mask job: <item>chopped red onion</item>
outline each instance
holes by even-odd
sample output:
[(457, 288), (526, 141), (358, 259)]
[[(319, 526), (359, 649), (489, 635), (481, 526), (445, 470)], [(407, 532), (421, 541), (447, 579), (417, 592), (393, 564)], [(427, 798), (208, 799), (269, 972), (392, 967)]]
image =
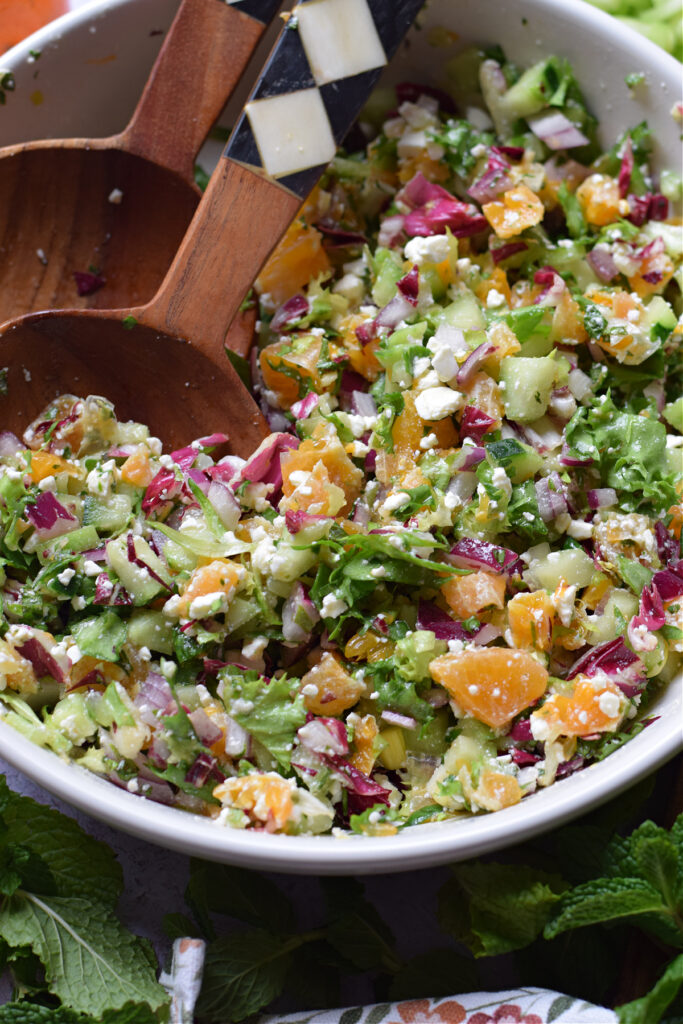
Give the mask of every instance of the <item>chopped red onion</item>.
[(591, 677), (601, 670), (610, 676), (616, 675), (627, 671), (630, 676), (638, 677), (644, 674), (644, 666), (638, 657), (627, 648), (622, 637), (599, 644), (592, 648), (575, 662), (565, 677), (570, 680), (580, 673)]
[(25, 511), (28, 519), (35, 528), (37, 534), (41, 540), (48, 540), (64, 534), (73, 530), (78, 521), (56, 498), (52, 492), (46, 491), (38, 495), (34, 503), (27, 505)]
[(500, 574), (511, 572), (520, 559), (514, 551), (488, 542), (472, 538), (461, 538), (454, 546), (447, 557), (449, 563), (456, 567), (477, 570), (482, 569)]
[(171, 689), (167, 681), (160, 673), (150, 672), (141, 685), (140, 690), (134, 702), (138, 706), (144, 703), (166, 715), (175, 713), (177, 706)]
[(311, 392), (299, 401), (295, 402), (291, 407), (291, 411), (296, 420), (306, 419), (318, 406), (320, 401), (320, 396), (314, 392)]
[(503, 155), (515, 161), (520, 161), (524, 155), (524, 147), (520, 146), (502, 145), (496, 145), (491, 147), (491, 152)]
[(397, 286), (398, 290), (401, 294), (413, 307), (417, 306), (419, 290), (419, 270), (417, 265), (414, 265), (409, 272), (397, 282)]
[[(33, 636), (16, 645), (16, 652), (30, 662), (33, 668), (36, 678), (40, 679), (44, 676), (49, 676), (62, 685), (67, 681), (69, 661), (65, 657), (57, 658), (48, 650), (40, 635), (34, 631)], [(32, 627), (23, 627), (27, 630)]]
[(474, 643), (479, 646), (484, 646), (499, 638), (502, 634), (500, 628), (491, 623), (484, 623), (481, 627), (474, 635)]
[(489, 431), (495, 427), (496, 421), (483, 411), (473, 406), (467, 406), (463, 413), (460, 425), (460, 436), (461, 442), (468, 438), (472, 440), (478, 445), (480, 444), (484, 435)]
[(525, 118), (532, 132), (552, 150), (570, 149), (588, 144), (589, 140), (565, 115), (558, 111), (543, 111), (539, 113)]
[(297, 736), (302, 745), (317, 754), (322, 754), (342, 756), (348, 754), (349, 748), (346, 727), (341, 720), (329, 717), (314, 717), (297, 731)]
[(217, 480), (212, 480), (207, 491), (207, 498), (214, 509), (220, 521), (227, 531), (233, 531), (239, 523), (241, 512), (241, 506), (229, 488)]
[(568, 761), (560, 763), (557, 769), (556, 778), (560, 779), (572, 774), (582, 768), (585, 760), (583, 756), (579, 755)]
[(273, 485), (273, 493), (277, 494), (282, 486), (281, 455), (287, 451), (298, 447), (299, 443), (298, 439), (287, 433), (273, 433), (263, 441), (241, 470), (241, 481), (260, 482)]
[(481, 204), (487, 203), (495, 200), (499, 195), (510, 187), (511, 181), (509, 174), (510, 164), (498, 151), (489, 151), (487, 167), (483, 174), (467, 189), (468, 195)]
[(376, 325), (389, 328), (393, 330), (407, 317), (411, 316), (414, 312), (414, 303), (409, 300), (400, 293), (397, 293), (384, 308), (379, 311), (375, 321)]
[(563, 484), (557, 472), (553, 471), (548, 477), (543, 477), (534, 484), (540, 515), (544, 522), (549, 522), (568, 510)]
[(430, 689), (423, 694), (423, 698), (433, 707), (438, 708), (446, 706), (448, 704), (449, 696), (447, 692), (443, 687), (435, 686)]
[(615, 489), (611, 488), (599, 488), (586, 491), (586, 496), (588, 504), (591, 509), (596, 509), (612, 507), (617, 503), (617, 493)]
[(308, 300), (301, 294), (297, 294), (288, 300), (278, 308), (270, 322), (270, 329), (275, 333), (285, 326), (299, 320), (308, 314), (310, 309)]
[(87, 271), (74, 271), (73, 276), (75, 281), (78, 296), (83, 297), (94, 293), (101, 289), (106, 283), (105, 278), (98, 274)]
[(460, 367), (455, 380), (460, 387), (466, 387), (471, 381), (475, 374), (483, 363), (496, 349), (492, 343), (487, 341), (481, 344), (475, 348)]
[(107, 572), (102, 572), (97, 576), (95, 586), (94, 605), (128, 606), (133, 604), (133, 598), (120, 583), (114, 583)]
[(544, 285), (544, 290), (535, 301), (535, 304), (544, 305), (555, 305), (559, 300), (566, 288), (566, 284), (560, 275), (551, 267), (547, 266), (536, 271), (534, 275), (534, 283)]
[(0, 457), (13, 456), (26, 449), (23, 444), (11, 431), (0, 431)]
[(650, 203), (650, 195), (640, 196), (631, 193), (628, 197), (629, 212), (627, 218), (633, 224), (638, 227), (642, 226), (648, 218)]
[(378, 236), (378, 245), (387, 248), (392, 248), (400, 243), (404, 236), (404, 215), (398, 214), (385, 218), (381, 223)]
[(586, 259), (602, 282), (610, 282), (618, 275), (619, 271), (610, 252), (606, 249), (600, 247), (596, 247), (587, 254)]
[(390, 791), (379, 784), (357, 769), (349, 762), (338, 755), (322, 754), (322, 758), (329, 767), (333, 769), (338, 778), (349, 791), (349, 808), (353, 813), (357, 813), (376, 803), (389, 804)]
[(367, 392), (354, 390), (351, 396), (351, 408), (354, 414), (369, 417), (377, 416), (377, 407), (373, 396)]
[(576, 368), (571, 370), (568, 376), (568, 386), (575, 399), (580, 402), (588, 395), (592, 393), (592, 383), (591, 378), (580, 369)]
[[(490, 243), (489, 248), (494, 264), (497, 264), (520, 252), (525, 251), (528, 247), (526, 242), (520, 240), (517, 241), (495, 246)], [(492, 234), (491, 240), (495, 238)]]
[(147, 564), (142, 558), (138, 556), (136, 551), (133, 534), (129, 533), (127, 536), (127, 557), (129, 562), (137, 567), (146, 571), (152, 579), (168, 591), (172, 591), (172, 587)]
[(484, 460), (486, 456), (486, 452), (484, 447), (467, 445), (462, 447), (460, 455), (463, 460), (462, 464), (459, 468), (463, 470), (468, 470), (477, 465)]
[(215, 779), (219, 782), (223, 780), (225, 776), (217, 766), (217, 761), (213, 756), (207, 753), (200, 752), (197, 756), (193, 764), (186, 774), (185, 781), (199, 789), (207, 782), (210, 777)]
[(287, 530), (290, 534), (294, 535), (303, 529), (317, 522), (324, 522), (328, 521), (332, 518), (324, 515), (308, 513), (304, 510), (295, 510), (287, 509), (285, 513), (285, 522)]
[(405, 729), (414, 730), (417, 726), (417, 722), (413, 717), (401, 714), (388, 710), (381, 711), (381, 718), (391, 724)]
[(200, 742), (208, 748), (223, 738), (223, 731), (210, 717), (203, 708), (198, 708), (190, 713), (189, 712), (188, 718)]
[(618, 178), (618, 185), (620, 198), (626, 198), (630, 184), (633, 171), (635, 164), (630, 136), (627, 138), (622, 157)]
[[(459, 503), (464, 504), (471, 498), (477, 487), (478, 481), (475, 473), (462, 470), (448, 483), (445, 494), (450, 498), (455, 498)], [(474, 453), (478, 449), (473, 449)]]
[(436, 200), (425, 207), (411, 211), (404, 219), (404, 226), (408, 235), (425, 237), (445, 233), (448, 227), (455, 237), (469, 237), (484, 230), (489, 226), (485, 217), (471, 204), (464, 203), (454, 198)]
[(306, 588), (298, 581), (284, 603), (282, 611), (282, 631), (284, 639), (290, 642), (301, 643), (306, 641), (310, 638), (313, 627), (320, 619), (320, 614), (308, 595)]

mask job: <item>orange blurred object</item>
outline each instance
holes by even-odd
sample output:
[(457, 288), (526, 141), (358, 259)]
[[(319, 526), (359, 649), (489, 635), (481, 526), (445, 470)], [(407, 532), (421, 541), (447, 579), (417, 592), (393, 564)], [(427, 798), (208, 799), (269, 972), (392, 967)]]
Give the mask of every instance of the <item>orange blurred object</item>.
[(0, 0), (0, 54), (18, 43), (27, 36), (34, 32), (50, 21), (65, 13), (69, 8), (68, 0)]

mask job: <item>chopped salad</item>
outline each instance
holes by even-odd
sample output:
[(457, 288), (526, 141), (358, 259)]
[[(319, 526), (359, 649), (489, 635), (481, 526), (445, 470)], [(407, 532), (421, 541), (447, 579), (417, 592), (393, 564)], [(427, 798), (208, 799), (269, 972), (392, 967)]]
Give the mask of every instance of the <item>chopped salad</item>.
[(141, 423), (119, 422), (106, 398), (60, 396), (23, 434), (0, 434), (1, 595), (0, 703), (4, 720), (37, 743), (141, 796), (211, 817), (220, 825), (292, 834), (345, 831), (381, 836), (418, 823), (503, 809), (608, 755), (647, 725), (648, 699), (675, 678), (683, 650), (681, 320), (683, 233), (674, 209), (681, 187), (673, 175), (651, 176), (647, 124), (629, 129), (604, 153), (570, 66), (554, 56), (522, 72), (497, 52), (468, 50), (450, 64), (456, 96), (410, 82), (378, 92), (255, 284), (258, 342), (246, 370), (273, 432), (247, 461), (225, 453), (226, 436), (217, 432), (169, 454)]

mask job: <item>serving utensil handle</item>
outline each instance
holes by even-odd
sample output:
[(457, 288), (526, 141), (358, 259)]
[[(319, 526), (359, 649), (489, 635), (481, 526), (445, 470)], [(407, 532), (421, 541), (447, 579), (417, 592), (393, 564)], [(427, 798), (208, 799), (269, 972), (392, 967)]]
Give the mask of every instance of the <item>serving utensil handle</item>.
[(193, 180), (194, 159), (203, 141), (234, 89), (265, 30), (280, 5), (280, 0), (183, 0), (170, 28), (130, 122), (118, 138), (120, 147), (179, 173), (189, 181)]
[(158, 294), (141, 313), (142, 318), (179, 337), (192, 337), (193, 344), (216, 361), (222, 357), (226, 331), (252, 282), (351, 127), (383, 69), (393, 55), (421, 7), (424, 0), (311, 0), (299, 4), (290, 16), (245, 107)]

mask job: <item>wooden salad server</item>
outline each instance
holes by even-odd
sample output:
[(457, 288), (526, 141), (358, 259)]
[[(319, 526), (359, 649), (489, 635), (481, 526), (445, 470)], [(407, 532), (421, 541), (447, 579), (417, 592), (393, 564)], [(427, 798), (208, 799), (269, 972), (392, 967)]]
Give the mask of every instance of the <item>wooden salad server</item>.
[(145, 305), (125, 310), (65, 310), (30, 314), (0, 327), (0, 367), (7, 367), (7, 389), (0, 401), (0, 424), (18, 434), (54, 397), (62, 393), (103, 395), (115, 404), (119, 418), (143, 420), (165, 444), (176, 447), (217, 430), (229, 434), (231, 451), (246, 458), (269, 432), (263, 417), (224, 352), (225, 332), (256, 275), (345, 137), (385, 64), (394, 53), (423, 0), (309, 0), (298, 5), (284, 29), (220, 159), (179, 250), (157, 294)]
[(43, 140), (0, 149), (0, 322), (33, 311), (57, 307), (127, 307), (148, 301), (159, 288), (198, 204), (201, 194), (194, 182), (194, 158), (238, 81), (281, 0), (183, 0), (167, 35), (130, 122), (120, 134), (104, 139)]

